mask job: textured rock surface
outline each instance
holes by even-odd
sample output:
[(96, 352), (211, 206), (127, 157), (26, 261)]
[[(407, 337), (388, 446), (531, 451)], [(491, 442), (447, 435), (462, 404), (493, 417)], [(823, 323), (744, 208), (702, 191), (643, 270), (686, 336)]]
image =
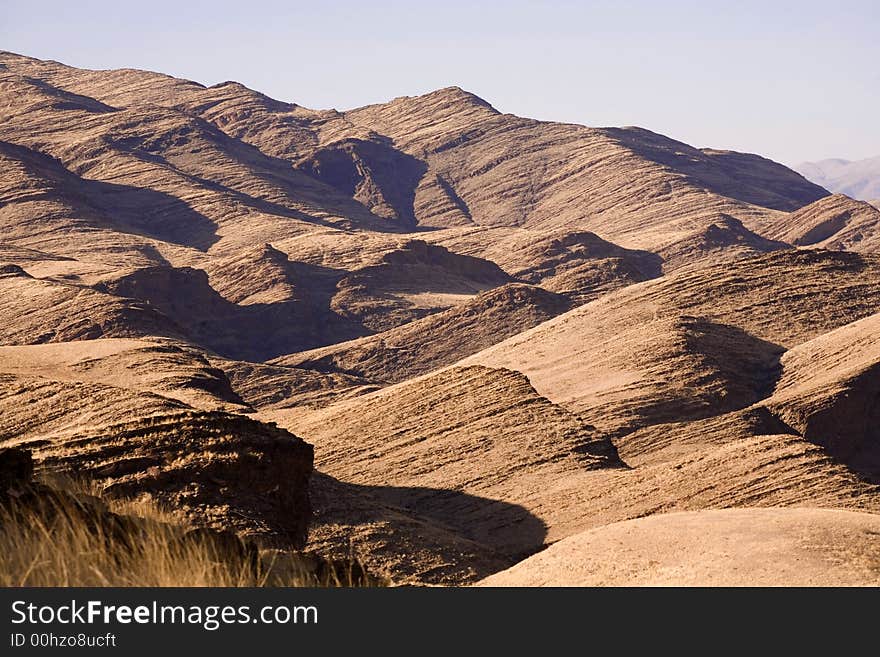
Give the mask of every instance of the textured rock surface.
[(880, 210), (867, 203), (855, 200), (840, 194), (835, 194), (804, 207), (793, 213), (785, 221), (769, 225), (765, 228), (764, 233), (798, 246), (875, 253), (880, 252)]
[(880, 297), (880, 267), (875, 258), (848, 253), (790, 251), (729, 265), (700, 268), (625, 288), (562, 315), (476, 354), (462, 362), (512, 369), (525, 373), (540, 394), (583, 415), (589, 422), (613, 431), (686, 417), (697, 418), (751, 405), (771, 392), (778, 373), (778, 359), (784, 349), (874, 312)]
[(277, 359), (274, 363), (330, 373), (345, 373), (379, 383), (395, 383), (448, 365), (522, 331), (537, 325), (567, 310), (570, 304), (565, 298), (538, 287), (519, 284), (510, 284), (482, 293), (467, 303), (376, 335), (315, 350), (302, 352)]
[(0, 359), (0, 447), (29, 446), (39, 468), (71, 470), (97, 478), (109, 493), (153, 496), (206, 526), (234, 529), (283, 548), (304, 541), (310, 491), (315, 508), (308, 546), (341, 562), (353, 557), (394, 582), (472, 583), (554, 543), (607, 524), (662, 512), (750, 506), (820, 506), (876, 512), (878, 507), (876, 314), (880, 303), (876, 210), (812, 184), (791, 170), (756, 155), (695, 148), (641, 128), (597, 128), (538, 121), (504, 114), (457, 86), (349, 111), (315, 110), (272, 99), (232, 81), (212, 86), (136, 70), (90, 71), (0, 52)]
[[(451, 369), (332, 406), (303, 418), (280, 411), (265, 415), (291, 425), (316, 444), (316, 468), (332, 477), (368, 489), (371, 496), (409, 518), (441, 527), (456, 540), (443, 548), (453, 550), (456, 542), (465, 539), (508, 561), (541, 547), (546, 533), (544, 522), (515, 501), (568, 473), (620, 467), (613, 446), (575, 416), (537, 395), (522, 375), (503, 370), (473, 367)], [(434, 574), (427, 563), (404, 561), (403, 543), (376, 553), (370, 535), (353, 544), (360, 560), (396, 578), (449, 579), (449, 568)], [(331, 526), (351, 522), (351, 517), (331, 515), (325, 520), (318, 516), (315, 531), (325, 542)], [(421, 551), (428, 547), (415, 536), (409, 539)], [(456, 568), (456, 578), (464, 577), (463, 565)]]
[(834, 457), (876, 480), (880, 480), (880, 315), (874, 315), (818, 337), (787, 352), (782, 359), (782, 374), (774, 394), (766, 403), (789, 426), (807, 439), (822, 445)]
[[(4, 348), (0, 356), (0, 446), (30, 448), (40, 469), (94, 478), (107, 494), (129, 496), (148, 494), (169, 507), (185, 514), (193, 524), (229, 529), (289, 548), (304, 542), (310, 512), (308, 486), (312, 465), (312, 446), (284, 431), (229, 412), (195, 410), (177, 398), (212, 407), (241, 407), (240, 401), (229, 403), (222, 397), (232, 393), (224, 376), (203, 362), (188, 360), (184, 352), (169, 352), (177, 359), (167, 360), (168, 350), (136, 344), (126, 350), (115, 341), (82, 348), (80, 344)], [(158, 364), (144, 357), (144, 353), (161, 355)], [(120, 358), (138, 366), (134, 371), (122, 365)], [(152, 386), (153, 393), (137, 389)], [(94, 358), (81, 359), (84, 352)]]

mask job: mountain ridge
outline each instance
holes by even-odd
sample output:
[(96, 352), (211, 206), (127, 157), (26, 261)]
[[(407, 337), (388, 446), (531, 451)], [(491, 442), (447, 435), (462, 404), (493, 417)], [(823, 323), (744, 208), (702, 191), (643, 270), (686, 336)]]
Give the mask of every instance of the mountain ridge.
[(644, 128), (593, 127), (514, 116), (455, 86), (347, 110), (310, 109), (228, 81), (210, 86), (137, 69), (86, 70), (0, 51), (0, 312), (0, 448), (26, 446), (42, 471), (72, 470), (92, 476), (107, 496), (152, 496), (199, 524), (265, 538), (281, 551), (311, 549), (329, 559), (353, 560), (394, 583), (471, 584), (541, 552), (548, 544), (578, 545), (585, 533), (655, 514), (685, 510), (711, 521), (715, 510), (745, 506), (824, 507), (880, 513), (875, 409), (880, 402), (876, 332), (880, 291), (880, 213), (870, 205), (827, 190), (761, 155), (692, 146)]

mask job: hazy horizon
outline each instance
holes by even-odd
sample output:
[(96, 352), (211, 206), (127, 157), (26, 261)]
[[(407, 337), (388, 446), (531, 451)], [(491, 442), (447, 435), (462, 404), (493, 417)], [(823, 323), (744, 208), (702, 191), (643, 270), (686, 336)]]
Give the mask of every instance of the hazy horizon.
[(832, 8), (822, 3), (741, 3), (735, 7), (711, 8), (697, 2), (675, 2), (661, 7), (645, 2), (548, 3), (539, 9), (520, 2), (472, 6), (455, 1), (439, 7), (382, 1), (367, 8), (348, 2), (323, 3), (321, 7), (281, 2), (251, 3), (245, 7), (226, 2), (180, 4), (154, 2), (149, 14), (102, 0), (73, 7), (60, 2), (28, 3), (13, 0), (0, 9), (0, 49), (85, 68), (142, 68), (211, 84), (233, 79), (277, 99), (309, 107), (347, 109), (454, 85), (477, 94), (501, 111), (534, 118), (598, 126), (637, 125), (693, 145), (758, 153), (789, 165), (832, 158), (859, 160), (880, 155), (880, 130), (873, 128), (880, 99), (880, 76), (874, 64), (880, 60), (880, 10), (870, 1), (843, 2)]

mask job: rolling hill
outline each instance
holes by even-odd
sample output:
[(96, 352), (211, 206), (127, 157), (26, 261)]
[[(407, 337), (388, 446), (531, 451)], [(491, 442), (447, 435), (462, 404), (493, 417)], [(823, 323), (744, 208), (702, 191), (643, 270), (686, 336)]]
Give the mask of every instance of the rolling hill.
[[(0, 447), (28, 449), (42, 475), (64, 472), (88, 478), (103, 496), (150, 497), (198, 526), (235, 531), (284, 553), (303, 549), (346, 563), (353, 558), (372, 575), (398, 584), (873, 583), (865, 539), (879, 511), (877, 333), (880, 302), (880, 212), (869, 204), (826, 189), (760, 155), (691, 146), (640, 127), (591, 127), (514, 117), (456, 86), (346, 111), (309, 109), (227, 81), (213, 86), (140, 70), (86, 70), (0, 51), (0, 401)], [(846, 562), (822, 571), (827, 549), (847, 555)], [(748, 550), (766, 556), (766, 564), (746, 564)], [(595, 553), (619, 550), (597, 567)], [(719, 560), (718, 553), (733, 542), (741, 547)]]

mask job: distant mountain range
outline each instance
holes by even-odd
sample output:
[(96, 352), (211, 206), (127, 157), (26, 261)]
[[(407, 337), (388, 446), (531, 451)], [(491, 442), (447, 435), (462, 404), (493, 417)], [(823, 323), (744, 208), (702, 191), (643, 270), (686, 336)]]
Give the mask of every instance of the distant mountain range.
[[(0, 387), (0, 507), (21, 508), (19, 463), (33, 464), (40, 476), (71, 472), (109, 503), (120, 497), (153, 502), (193, 528), (241, 537), (281, 565), (306, 549), (309, 563), (355, 563), (373, 578), (397, 584), (473, 584), (500, 572), (490, 583), (880, 583), (880, 551), (866, 547), (880, 523), (880, 209), (827, 189), (760, 155), (693, 147), (643, 128), (599, 128), (506, 115), (458, 86), (345, 111), (307, 109), (228, 81), (211, 87), (144, 70), (89, 70), (0, 51)], [(21, 573), (0, 564), (0, 582), (51, 581), (53, 566), (35, 581), (30, 550), (18, 549)]]
[(804, 162), (794, 168), (809, 180), (833, 192), (845, 194), (856, 199), (877, 202), (880, 198), (880, 156), (856, 161), (851, 161), (843, 159), (828, 159), (815, 162)]

